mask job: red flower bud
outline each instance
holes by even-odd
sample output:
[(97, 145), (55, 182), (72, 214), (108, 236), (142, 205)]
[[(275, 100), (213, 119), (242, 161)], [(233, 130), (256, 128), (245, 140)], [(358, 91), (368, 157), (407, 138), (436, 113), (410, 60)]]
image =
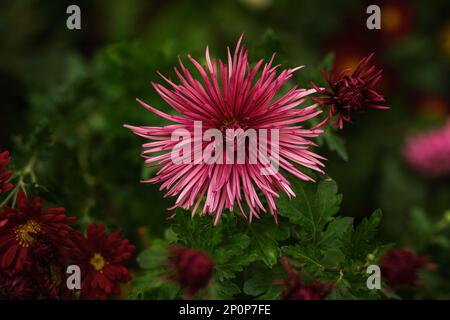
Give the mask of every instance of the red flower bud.
[(188, 296), (190, 297), (196, 294), (200, 290), (204, 288), (208, 283), (210, 281), (214, 265), (212, 259), (207, 255), (201, 251), (194, 250), (183, 247), (173, 247), (171, 250), (168, 264), (171, 268), (174, 274), (169, 277), (186, 290)]

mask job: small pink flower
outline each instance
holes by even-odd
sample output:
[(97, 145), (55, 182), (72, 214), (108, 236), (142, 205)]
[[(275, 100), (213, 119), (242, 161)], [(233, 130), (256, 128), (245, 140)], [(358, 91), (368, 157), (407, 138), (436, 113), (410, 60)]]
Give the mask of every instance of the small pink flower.
[(444, 128), (430, 131), (426, 133), (413, 135), (407, 137), (404, 149), (404, 155), (407, 162), (414, 170), (423, 175), (432, 178), (438, 178), (448, 176), (450, 175), (450, 119)]
[[(323, 131), (304, 128), (301, 123), (314, 117), (321, 113), (316, 104), (302, 109), (298, 107), (308, 95), (316, 92), (313, 88), (309, 90), (292, 87), (283, 94), (279, 91), (300, 67), (284, 70), (277, 75), (278, 66), (272, 66), (273, 58), (267, 63), (261, 60), (251, 67), (248, 61), (248, 51), (241, 44), (242, 36), (238, 42), (233, 56), (228, 49), (228, 62), (224, 63), (211, 58), (207, 47), (205, 68), (188, 54), (188, 58), (198, 72), (201, 80), (197, 80), (180, 60), (180, 70), (174, 68), (181, 84), (178, 84), (161, 75), (169, 85), (170, 89), (153, 82), (153, 87), (168, 104), (177, 112), (173, 115), (166, 114), (139, 100), (137, 101), (148, 110), (173, 123), (162, 127), (124, 125), (137, 135), (152, 141), (143, 145), (145, 163), (151, 166), (163, 166), (154, 178), (144, 181), (150, 183), (161, 183), (161, 189), (168, 190), (166, 196), (177, 197), (172, 209), (179, 207), (192, 210), (192, 216), (200, 206), (202, 216), (206, 214), (215, 215), (215, 224), (219, 221), (222, 212), (226, 209), (233, 211), (236, 205), (239, 211), (247, 219), (247, 209), (251, 219), (268, 210), (276, 218), (277, 209), (275, 201), (283, 192), (290, 197), (295, 196), (288, 180), (279, 171), (269, 175), (262, 174), (262, 169), (266, 166), (258, 158), (258, 163), (249, 163), (248, 158), (249, 153), (247, 146), (245, 164), (208, 164), (203, 161), (199, 163), (174, 163), (171, 158), (171, 152), (179, 141), (172, 141), (171, 136), (175, 129), (183, 129), (194, 135), (194, 121), (201, 121), (203, 132), (209, 129), (217, 129), (223, 131), (230, 129), (279, 130), (279, 167), (299, 179), (309, 181), (314, 180), (298, 168), (305, 167), (322, 173), (320, 159), (325, 159), (308, 149), (315, 144), (308, 139), (318, 137)], [(200, 146), (204, 150), (211, 142), (202, 141)], [(270, 149), (271, 138), (267, 137), (267, 149)], [(224, 140), (215, 143), (226, 144)]]

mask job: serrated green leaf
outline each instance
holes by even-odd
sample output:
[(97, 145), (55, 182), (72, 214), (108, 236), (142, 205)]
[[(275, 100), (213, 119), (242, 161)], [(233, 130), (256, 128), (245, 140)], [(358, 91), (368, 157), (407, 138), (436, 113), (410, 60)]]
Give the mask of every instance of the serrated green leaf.
[(320, 259), (319, 254), (321, 254), (317, 251), (311, 252), (312, 251), (307, 251), (306, 248), (305, 248), (301, 246), (298, 245), (294, 246), (286, 246), (282, 247), (282, 252), (304, 263), (310, 264), (320, 269), (323, 269), (324, 267), (319, 261)]
[(373, 244), (374, 238), (376, 234), (379, 225), (381, 221), (382, 215), (381, 210), (377, 209), (370, 217), (363, 219), (353, 232), (350, 232), (348, 241), (347, 246), (349, 256), (355, 258), (365, 259), (365, 256), (375, 248), (375, 244)]
[(342, 200), (342, 195), (338, 194), (336, 182), (330, 179), (325, 179), (316, 184), (298, 181), (293, 184), (293, 189), (296, 194), (296, 198), (292, 200), (287, 199), (287, 197), (283, 197), (280, 201), (279, 211), (281, 215), (289, 218), (292, 222), (309, 229), (313, 241), (316, 242), (319, 236), (322, 231), (325, 224), (330, 221), (332, 216), (337, 213), (340, 204)]
[(253, 244), (255, 249), (258, 254), (259, 259), (260, 259), (269, 267), (271, 267), (277, 263), (278, 255), (279, 251), (278, 250), (278, 243), (274, 240), (272, 236), (265, 231), (260, 229), (256, 226), (250, 226), (251, 233), (253, 240)]
[(353, 222), (353, 218), (347, 217), (338, 217), (330, 222), (327, 226), (325, 230), (322, 234), (318, 243), (319, 246), (327, 247), (339, 244), (337, 243), (351, 226)]

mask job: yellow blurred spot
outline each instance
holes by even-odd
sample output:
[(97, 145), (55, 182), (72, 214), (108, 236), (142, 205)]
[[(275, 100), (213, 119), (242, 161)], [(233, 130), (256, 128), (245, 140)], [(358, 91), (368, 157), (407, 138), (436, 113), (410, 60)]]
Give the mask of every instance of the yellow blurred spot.
[(397, 31), (401, 26), (403, 22), (403, 19), (401, 11), (397, 7), (393, 6), (387, 6), (382, 9), (381, 17), (382, 25), (382, 29), (384, 29), (388, 31), (389, 32)]
[(441, 32), (440, 40), (442, 49), (445, 55), (449, 58), (450, 58), (450, 22), (448, 22), (443, 28)]
[(272, 4), (272, 0), (242, 0), (240, 1), (249, 7), (256, 10), (261, 10), (266, 9)]
[(355, 55), (349, 55), (344, 57), (338, 61), (335, 70), (338, 74), (339, 73), (347, 69), (349, 69), (346, 73), (346, 74), (350, 74), (355, 70), (359, 63), (362, 58)]
[(424, 115), (428, 115), (435, 116), (441, 118), (445, 118), (448, 112), (449, 107), (446, 101), (441, 98), (437, 96), (427, 96), (423, 98), (422, 98), (418, 105), (418, 113)]

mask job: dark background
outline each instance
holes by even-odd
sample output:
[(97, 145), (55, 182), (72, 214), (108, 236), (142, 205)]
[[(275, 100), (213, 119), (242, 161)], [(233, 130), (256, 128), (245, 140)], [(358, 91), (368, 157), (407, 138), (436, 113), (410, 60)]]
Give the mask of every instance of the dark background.
[[(139, 156), (141, 140), (122, 127), (124, 123), (140, 125), (161, 121), (137, 105), (134, 98), (139, 97), (162, 109), (168, 108), (150, 86), (150, 81), (159, 80), (156, 71), (170, 75), (179, 55), (183, 58), (188, 52), (201, 60), (207, 44), (215, 55), (223, 57), (227, 46), (233, 47), (243, 31), (253, 61), (277, 51), (277, 61), (285, 66), (306, 65), (299, 73), (297, 81), (306, 85), (310, 73), (319, 67), (328, 52), (334, 53), (334, 70), (355, 65), (365, 55), (375, 51), (375, 63), (385, 71), (380, 88), (392, 109), (388, 111), (372, 110), (354, 117), (354, 122), (339, 133), (346, 141), (348, 162), (324, 147), (319, 151), (327, 157), (327, 173), (336, 180), (344, 197), (341, 213), (360, 219), (380, 207), (384, 212), (381, 239), (413, 249), (438, 261), (441, 271), (429, 280), (429, 297), (448, 297), (446, 275), (448, 268), (450, 243), (447, 214), (450, 207), (450, 177), (431, 179), (418, 175), (406, 165), (402, 153), (405, 137), (412, 132), (423, 131), (444, 125), (449, 116), (450, 54), (450, 4), (449, 0), (423, 1), (284, 1), (266, 0), (214, 1), (78, 1), (82, 16), (82, 30), (68, 30), (66, 8), (75, 2), (18, 0), (0, 3), (0, 105), (0, 150), (10, 149), (16, 168), (22, 168), (33, 155), (38, 159), (34, 168), (38, 181), (32, 186), (50, 202), (65, 206), (71, 214), (79, 215), (81, 226), (97, 220), (125, 229), (127, 236), (143, 246), (153, 237), (160, 236), (167, 224), (165, 208), (173, 202), (163, 198), (157, 187), (139, 184), (139, 178), (151, 175), (151, 171), (142, 168), (142, 161)], [(367, 30), (366, 24), (368, 4), (379, 4), (382, 11), (382, 30)]]

